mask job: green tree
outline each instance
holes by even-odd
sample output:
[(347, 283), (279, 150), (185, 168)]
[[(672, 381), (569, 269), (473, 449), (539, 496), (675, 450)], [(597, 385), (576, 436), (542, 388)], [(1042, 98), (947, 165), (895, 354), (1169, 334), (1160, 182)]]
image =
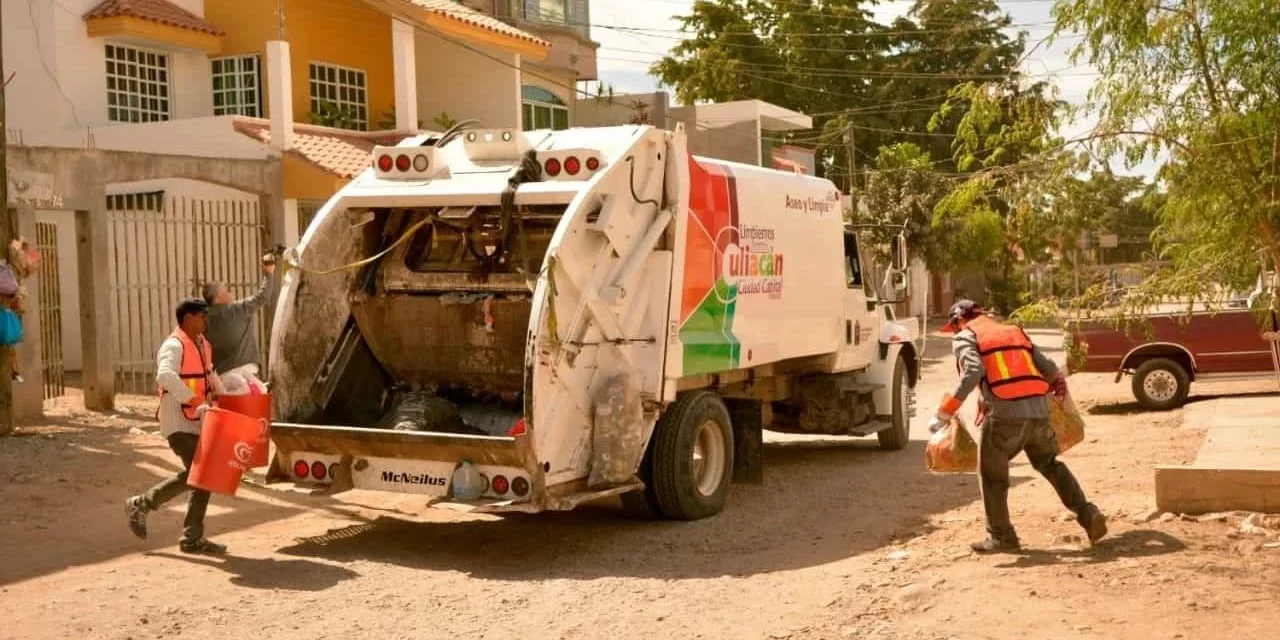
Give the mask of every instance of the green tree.
[(1248, 288), (1262, 265), (1280, 265), (1280, 81), (1280, 24), (1271, 0), (1058, 0), (1054, 10), (1058, 33), (1077, 32), (1085, 36), (1074, 52), (1074, 60), (1090, 62), (1102, 74), (1090, 95), (1091, 113), (1099, 118), (1099, 125), (1085, 140), (1101, 155), (1122, 154), (1130, 164), (1167, 155), (1167, 160), (1158, 174), (1166, 190), (1156, 240), (1162, 255), (1172, 261), (1172, 267), (1148, 281), (1136, 302), (1144, 306), (1164, 297), (1218, 299), (1226, 288)]
[[(951, 225), (934, 227), (935, 208), (947, 193), (949, 186), (947, 179), (936, 171), (928, 153), (912, 143), (901, 143), (881, 148), (875, 162), (875, 170), (868, 174), (865, 188), (853, 193), (855, 205), (851, 216), (854, 223), (881, 225), (868, 233), (874, 246), (885, 248), (892, 246), (892, 239), (901, 229), (904, 233), (912, 254), (920, 257), (931, 270), (944, 270), (957, 265), (952, 252), (957, 230)], [(887, 253), (880, 258), (888, 259)]]

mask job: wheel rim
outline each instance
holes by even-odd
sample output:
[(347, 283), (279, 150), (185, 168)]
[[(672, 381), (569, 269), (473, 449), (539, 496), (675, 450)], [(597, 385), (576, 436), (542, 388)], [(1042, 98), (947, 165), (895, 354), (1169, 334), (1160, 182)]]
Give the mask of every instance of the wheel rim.
[(694, 481), (700, 495), (707, 497), (714, 495), (720, 487), (725, 469), (725, 440), (719, 424), (713, 420), (707, 420), (701, 424), (694, 442), (692, 457), (692, 468)]
[(1173, 373), (1166, 370), (1157, 370), (1149, 373), (1143, 381), (1143, 388), (1148, 397), (1158, 402), (1165, 402), (1173, 399), (1177, 393), (1178, 382)]

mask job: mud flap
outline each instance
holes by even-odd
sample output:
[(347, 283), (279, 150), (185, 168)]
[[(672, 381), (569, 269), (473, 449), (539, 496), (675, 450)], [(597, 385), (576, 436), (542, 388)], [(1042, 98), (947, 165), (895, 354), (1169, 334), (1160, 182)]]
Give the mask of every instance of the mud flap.
[(745, 399), (731, 399), (724, 399), (729, 414), (734, 440), (734, 458), (733, 483), (763, 484), (763, 409), (761, 401)]
[(624, 484), (632, 480), (644, 454), (645, 444), (644, 434), (645, 418), (638, 385), (634, 376), (625, 374), (609, 378), (601, 387), (594, 401), (592, 455), (588, 488), (593, 489)]

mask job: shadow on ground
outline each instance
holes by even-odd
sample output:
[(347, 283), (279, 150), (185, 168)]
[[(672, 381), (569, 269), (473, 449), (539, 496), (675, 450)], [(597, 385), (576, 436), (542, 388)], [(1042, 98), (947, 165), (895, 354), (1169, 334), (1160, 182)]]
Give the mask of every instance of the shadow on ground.
[(1166, 533), (1154, 530), (1131, 530), (1103, 540), (1091, 547), (1084, 549), (1062, 550), (1026, 550), (1016, 555), (1014, 561), (996, 566), (1003, 568), (1027, 568), (1061, 564), (1094, 564), (1107, 563), (1126, 558), (1142, 558), (1158, 556), (1182, 551), (1186, 549), (1186, 545), (1176, 538)]
[[(149, 517), (149, 537), (141, 541), (130, 534), (124, 514), (124, 500), (178, 471), (180, 462), (160, 436), (132, 434), (120, 426), (106, 427), (74, 421), (25, 425), (16, 437), (0, 439), (0, 504), (13, 505), (0, 520), (0, 540), (4, 540), (4, 560), (0, 562), (0, 586), (79, 566), (97, 563), (128, 554), (176, 546), (187, 498), (183, 495)], [(320, 501), (304, 495), (260, 490), (242, 486), (237, 497), (213, 496), (205, 527), (213, 537), (293, 516), (308, 510), (328, 510), (349, 520), (359, 519), (331, 501)]]
[[(1099, 404), (1088, 408), (1087, 413), (1094, 415), (1129, 415), (1141, 413), (1151, 413), (1152, 411), (1142, 407), (1135, 401), (1110, 404)], [(1220, 399), (1233, 398), (1245, 399), (1250, 398), (1280, 398), (1280, 392), (1246, 392), (1248, 393), (1192, 395), (1186, 401), (1187, 405)]]
[(358, 573), (346, 568), (324, 563), (301, 559), (250, 558), (233, 555), (215, 556), (199, 556), (161, 552), (147, 552), (147, 556), (191, 563), (221, 570), (229, 574), (231, 583), (241, 587), (268, 590), (280, 590), (314, 592), (328, 589), (346, 580), (359, 577)]
[(744, 576), (816, 566), (872, 551), (893, 542), (929, 533), (929, 517), (975, 501), (979, 496), (973, 475), (937, 475), (926, 472), (923, 462), (924, 442), (912, 442), (906, 450), (894, 453), (879, 451), (868, 441), (818, 442), (767, 446), (764, 485), (735, 485), (728, 508), (716, 517), (694, 522), (650, 522), (629, 519), (601, 505), (571, 512), (452, 523), (421, 523), (386, 517), (303, 540), (279, 550), (282, 554), (341, 562), (372, 561), (419, 569), (464, 571), (473, 576), (490, 579), (590, 579), (619, 576), (680, 579)]

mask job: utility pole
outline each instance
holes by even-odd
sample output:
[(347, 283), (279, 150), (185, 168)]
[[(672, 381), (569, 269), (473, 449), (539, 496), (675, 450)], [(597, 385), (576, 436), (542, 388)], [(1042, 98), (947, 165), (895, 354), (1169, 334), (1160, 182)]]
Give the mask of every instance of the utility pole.
[[(14, 228), (14, 222), (8, 199), (7, 142), (7, 118), (6, 111), (8, 79), (5, 74), (3, 60), (3, 11), (0, 11), (0, 84), (0, 124), (0, 250), (7, 259), (8, 248)], [(13, 364), (15, 353), (13, 346), (0, 345), (0, 437), (12, 432), (14, 428), (13, 384)]]
[(277, 16), (278, 20), (277, 29), (277, 40), (285, 40), (285, 0), (277, 0)]
[(849, 166), (849, 190), (852, 194), (856, 184), (856, 156), (855, 129), (851, 120), (846, 126), (845, 143), (846, 141)]

